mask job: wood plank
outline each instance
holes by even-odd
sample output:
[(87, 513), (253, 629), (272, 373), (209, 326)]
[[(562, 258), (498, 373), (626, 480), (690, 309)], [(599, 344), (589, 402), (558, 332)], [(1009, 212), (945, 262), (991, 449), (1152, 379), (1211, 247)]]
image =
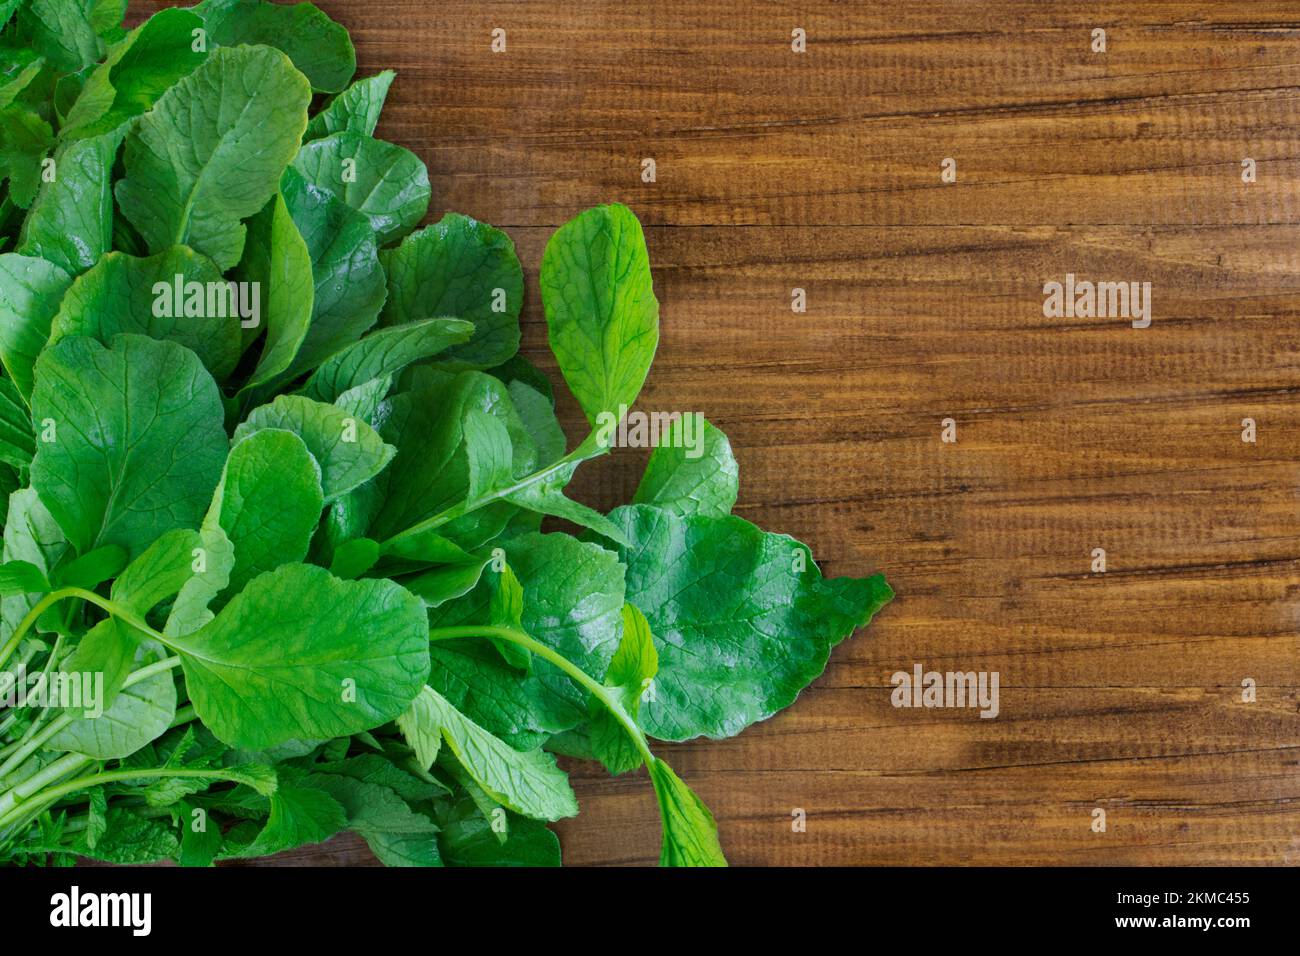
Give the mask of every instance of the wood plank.
[[(400, 70), (381, 132), (424, 155), (436, 184), (435, 203), (506, 225), (552, 224), (580, 208), (619, 196), (656, 224), (1145, 223), (1296, 222), (1293, 182), (1300, 169), (1292, 135), (1297, 105), (1294, 7), (1284, 2), (1046, 5), (1039, 3), (802, 3), (798, 11), (740, 0), (641, 5), (611, 2), (440, 4), (406, 0), (385, 4), (385, 16), (358, 16), (358, 40), (378, 62)], [(957, 159), (960, 189), (940, 183), (939, 166), (946, 156)], [(1240, 161), (1248, 155), (1262, 164), (1258, 183), (1242, 185)], [(809, 35), (808, 53), (791, 52), (791, 30), (800, 25)], [(1089, 50), (1094, 26), (1108, 30), (1106, 54)], [(507, 52), (491, 53), (489, 31), (506, 29)], [(656, 159), (657, 183), (641, 183), (641, 159)]]

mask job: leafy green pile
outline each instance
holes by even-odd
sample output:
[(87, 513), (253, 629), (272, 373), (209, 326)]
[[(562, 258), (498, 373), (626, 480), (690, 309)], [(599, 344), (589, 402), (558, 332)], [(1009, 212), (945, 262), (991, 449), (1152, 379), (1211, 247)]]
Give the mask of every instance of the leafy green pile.
[[(635, 402), (658, 344), (658, 313), (641, 225), (622, 205), (583, 212), (550, 238), (539, 279), (554, 360), (593, 430), (569, 452), (546, 376), (518, 354), (523, 272), (507, 235), (456, 213), (416, 232), (431, 198), (425, 165), (407, 149), (372, 137), (393, 73), (352, 81), (356, 61), (348, 33), (313, 6), (225, 0), (163, 11), (126, 33), (121, 0), (0, 1), (0, 237), (0, 514), (5, 514), (0, 572), (0, 859), (15, 862), (178, 860), (189, 865), (267, 854), (354, 830), (386, 864), (558, 864), (559, 842), (545, 824), (576, 814), (579, 806), (555, 753), (597, 760), (615, 774), (646, 766), (663, 815), (663, 864), (724, 864), (712, 815), (648, 743), (733, 735), (786, 707), (824, 667), (830, 651), (892, 596), (883, 578), (823, 580), (804, 545), (733, 516), (738, 470), (725, 435), (706, 425), (702, 457), (671, 442), (655, 449), (633, 503), (603, 515), (564, 495), (578, 464), (609, 451), (607, 420)], [(81, 674), (102, 680), (102, 698), (68, 700)], [(543, 515), (562, 519), (579, 534), (540, 531)]]

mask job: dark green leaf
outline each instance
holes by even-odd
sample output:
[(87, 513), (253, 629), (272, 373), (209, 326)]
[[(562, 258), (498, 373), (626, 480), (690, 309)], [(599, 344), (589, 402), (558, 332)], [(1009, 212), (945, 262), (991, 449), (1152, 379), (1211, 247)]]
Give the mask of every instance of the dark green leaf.
[(519, 345), (519, 316), (523, 295), (523, 275), (512, 241), (504, 233), (462, 215), (449, 213), (438, 222), (407, 237), (399, 246), (381, 254), (388, 281), (388, 299), (381, 318), (383, 325), (398, 325), (429, 318), (449, 316), (471, 321), (477, 328), (471, 341), (450, 350), (442, 361), (449, 368), (486, 368), (500, 364), (515, 354)]
[(560, 844), (557, 836), (543, 824), (515, 814), (503, 813), (506, 840), (502, 843), (492, 831), (492, 823), (483, 816), (470, 799), (460, 799), (448, 810), (439, 839), (443, 859), (449, 866), (534, 867), (555, 867), (561, 864)]
[(75, 280), (69, 289), (51, 326), (51, 344), (69, 336), (91, 336), (107, 346), (120, 333), (134, 333), (180, 344), (195, 352), (214, 378), (224, 380), (239, 359), (241, 340), (239, 307), (230, 294), (231, 288), (213, 261), (185, 246), (175, 246), (154, 256), (139, 258), (111, 251)]
[(308, 141), (344, 130), (350, 130), (368, 135), (374, 132), (390, 86), (396, 75), (393, 70), (385, 70), (373, 76), (358, 80), (337, 96), (320, 112), (309, 121), (305, 136)]
[(155, 253), (183, 243), (212, 258), (223, 271), (239, 262), (246, 233), (240, 220), (257, 213), (274, 193), (281, 175), (301, 141), (310, 94), (307, 82), (282, 53), (262, 46), (215, 50), (201, 66), (169, 88), (127, 136), (125, 152), (126, 177), (119, 182), (115, 192), (123, 213)]
[(474, 331), (473, 324), (458, 319), (435, 318), (375, 331), (339, 352), (321, 365), (309, 380), (303, 391), (307, 396), (322, 401), (334, 401), (347, 390), (398, 372), (413, 362), (439, 354), (454, 345), (467, 340)]
[(295, 395), (281, 395), (270, 404), (256, 408), (236, 430), (234, 440), (236, 444), (264, 429), (281, 429), (292, 432), (304, 442), (319, 466), (321, 486), (327, 503), (368, 481), (383, 470), (394, 454), (394, 448), (385, 444), (370, 425), (355, 418), (339, 407)]
[(205, 0), (197, 8), (207, 23), (210, 39), (222, 46), (265, 44), (282, 50), (311, 82), (313, 89), (328, 92), (342, 91), (356, 70), (355, 53), (347, 30), (333, 21), (314, 4), (303, 2), (291, 6), (259, 0)]
[(30, 399), (33, 379), (33, 368), (49, 337), (52, 321), (72, 280), (72, 276), (58, 266), (44, 259), (4, 253), (0, 258), (0, 360), (25, 401)]
[(427, 211), (431, 193), (427, 171), (422, 161), (408, 150), (362, 133), (345, 130), (320, 139), (313, 140), (304, 145), (293, 160), (293, 167), (309, 182), (336, 195), (350, 207), (366, 216), (381, 246), (402, 238), (418, 224)]
[(112, 168), (120, 140), (119, 133), (111, 133), (66, 143), (54, 155), (56, 178), (42, 185), (23, 225), (16, 250), (25, 255), (40, 256), (74, 275), (87, 271), (111, 247), (113, 215)]
[[(258, 284), (264, 305), (261, 325), (266, 328), (258, 362), (244, 386), (246, 390), (268, 383), (289, 369), (309, 332), (315, 295), (311, 254), (290, 213), (282, 195), (278, 191), (265, 208), (250, 221), (244, 253), (238, 273), (242, 281)], [(245, 344), (249, 344), (261, 334), (261, 328), (247, 328), (244, 333)]]
[(280, 188), (290, 215), (306, 243), (311, 258), (314, 289), (310, 327), (286, 376), (290, 378), (317, 366), (358, 339), (376, 322), (385, 298), (385, 281), (373, 232), (367, 219), (330, 193), (305, 181), (292, 167), (284, 172)]
[(204, 24), (192, 11), (181, 9), (164, 9), (155, 14), (111, 48), (106, 59), (91, 72), (65, 120), (60, 136), (81, 138), (115, 131), (135, 117), (147, 111), (176, 82), (189, 74), (207, 58), (206, 50), (195, 50), (193, 32)]
[(619, 552), (627, 567), (627, 600), (645, 610), (660, 656), (654, 698), (643, 703), (640, 719), (649, 734), (667, 740), (684, 740), (695, 736), (728, 737), (786, 707), (824, 669), (831, 648), (870, 618), (893, 595), (883, 578), (823, 580), (806, 547), (786, 535), (766, 533), (739, 517), (678, 516), (658, 508), (636, 505), (615, 510), (610, 516), (634, 543)]
[(33, 420), (53, 423), (53, 440), (40, 442), (31, 468), (32, 484), (79, 553), (104, 544), (118, 544), (133, 557), (168, 530), (197, 525), (217, 483), (226, 452), (221, 406), (215, 384), (193, 353), (177, 345), (133, 335), (119, 335), (109, 349), (84, 336), (67, 338), (45, 350), (36, 364), (36, 386), (32, 394)]
[(324, 503), (319, 465), (297, 434), (276, 428), (265, 428), (237, 442), (231, 451), (211, 510), (234, 547), (235, 563), (230, 575), (229, 589), (237, 591), (256, 575), (304, 559)]

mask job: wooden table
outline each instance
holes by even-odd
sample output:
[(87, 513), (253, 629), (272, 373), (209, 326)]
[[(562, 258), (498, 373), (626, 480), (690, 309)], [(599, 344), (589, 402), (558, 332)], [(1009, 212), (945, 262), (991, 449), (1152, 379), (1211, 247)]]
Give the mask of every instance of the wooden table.
[[(431, 219), (455, 209), (509, 230), (527, 271), (526, 354), (548, 360), (535, 277), (546, 236), (584, 206), (620, 199), (645, 222), (662, 314), (662, 342), (643, 407), (702, 411), (730, 435), (741, 465), (740, 515), (808, 542), (830, 576), (884, 570), (899, 596), (870, 629), (837, 648), (828, 670), (790, 710), (733, 740), (666, 747), (672, 763), (713, 809), (733, 864), (1206, 864), (1300, 862), (1300, 156), (1300, 6), (1294, 0), (1101, 2), (895, 0), (857, 3), (328, 0), (319, 4), (353, 31), (362, 74), (399, 70), (379, 134), (419, 153), (435, 185)], [(568, 863), (651, 863), (658, 855), (655, 805), (643, 773), (616, 779), (582, 766), (573, 773), (583, 813), (559, 828)], [(999, 671), (1001, 715), (987, 721), (972, 710), (895, 709), (889, 675), (919, 663), (932, 670)], [(1126, 318), (1045, 318), (1043, 284), (1070, 273), (1082, 280), (1151, 282), (1152, 324), (1139, 330)], [(592, 467), (578, 487), (587, 502), (607, 508), (631, 496), (643, 457), (631, 452)], [(279, 861), (350, 864), (370, 860), (360, 843), (344, 839)], [(807, 312), (791, 312), (793, 288), (806, 289)], [(942, 419), (956, 421), (957, 443), (941, 442)], [(794, 809), (807, 811), (806, 833), (791, 832)], [(562, 411), (573, 435), (581, 417), (571, 401)], [(1106, 573), (1092, 572), (1094, 548), (1106, 549)], [(792, 51), (793, 29), (806, 30), (806, 53)], [(496, 27), (506, 30), (506, 52), (489, 48)], [(641, 181), (645, 158), (656, 160), (656, 182)], [(956, 160), (956, 182), (941, 180), (944, 159)], [(1243, 182), (1243, 159), (1256, 161), (1256, 182)], [(1258, 440), (1242, 441), (1245, 418), (1254, 419)], [(1094, 52), (1094, 29), (1105, 29), (1106, 52)]]

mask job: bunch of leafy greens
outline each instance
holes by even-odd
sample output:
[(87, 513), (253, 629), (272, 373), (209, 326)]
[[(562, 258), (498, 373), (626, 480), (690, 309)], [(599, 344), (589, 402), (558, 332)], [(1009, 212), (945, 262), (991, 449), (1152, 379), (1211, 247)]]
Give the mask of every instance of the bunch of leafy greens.
[[(892, 596), (882, 577), (824, 580), (803, 545), (732, 516), (738, 469), (725, 435), (708, 425), (699, 458), (670, 442), (655, 450), (632, 504), (602, 515), (564, 495), (578, 464), (609, 450), (597, 422), (636, 401), (658, 341), (658, 313), (641, 225), (624, 206), (591, 208), (562, 227), (546, 246), (539, 279), (554, 360), (593, 430), (569, 451), (545, 376), (518, 353), (523, 274), (508, 236), (456, 213), (420, 230), (431, 195), (425, 167), (410, 151), (372, 136), (393, 74), (357, 79), (349, 34), (312, 5), (220, 0), (160, 12), (128, 33), (121, 0), (0, 1), (0, 238), (0, 515), (4, 516), (0, 596), (0, 859), (17, 862), (177, 860), (190, 866), (271, 853), (353, 831), (388, 865), (558, 864), (559, 842), (545, 824), (576, 814), (579, 805), (555, 754), (598, 760), (616, 775), (645, 766), (662, 812), (664, 865), (724, 864), (712, 814), (649, 743), (732, 735), (786, 707), (824, 667), (830, 651)], [(559, 518), (578, 535), (540, 530), (543, 516)]]

